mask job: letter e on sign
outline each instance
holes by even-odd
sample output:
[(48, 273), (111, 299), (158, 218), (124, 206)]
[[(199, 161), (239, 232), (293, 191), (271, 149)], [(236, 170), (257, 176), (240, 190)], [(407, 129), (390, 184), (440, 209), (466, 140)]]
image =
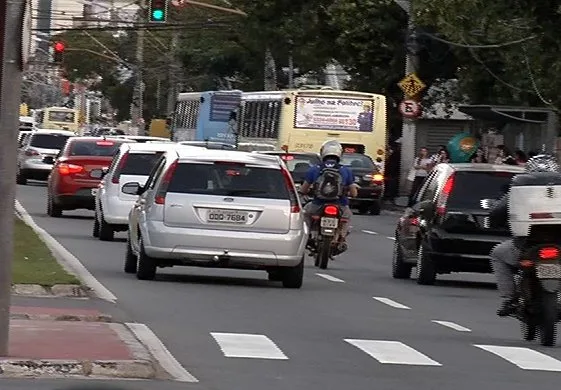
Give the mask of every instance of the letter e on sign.
[(421, 108), (419, 103), (413, 100), (405, 100), (400, 103), (399, 108), (401, 115), (405, 118), (411, 119), (416, 118), (421, 115)]

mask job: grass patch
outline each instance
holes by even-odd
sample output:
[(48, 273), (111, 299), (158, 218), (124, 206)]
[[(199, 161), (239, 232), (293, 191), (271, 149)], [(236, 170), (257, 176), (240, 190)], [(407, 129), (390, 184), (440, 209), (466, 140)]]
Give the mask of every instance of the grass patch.
[(14, 218), (14, 244), (13, 279), (12, 284), (37, 284), (48, 287), (58, 284), (80, 284), (77, 278), (68, 273), (61, 267), (53, 256), (49, 249), (31, 228), (17, 217)]

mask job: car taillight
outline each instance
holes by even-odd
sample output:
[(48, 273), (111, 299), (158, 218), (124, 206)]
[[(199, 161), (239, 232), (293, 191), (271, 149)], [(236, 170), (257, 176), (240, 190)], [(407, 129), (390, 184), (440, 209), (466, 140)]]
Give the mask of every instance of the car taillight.
[(125, 153), (122, 157), (117, 168), (114, 173), (111, 180), (113, 184), (118, 184), (119, 182), (121, 172), (125, 165), (127, 161), (129, 154), (129, 152), (125, 152)]
[(32, 149), (26, 149), (25, 151), (25, 155), (28, 156), (36, 156), (40, 154), (36, 151), (37, 150)]
[(454, 174), (452, 174), (446, 181), (438, 200), (436, 211), (437, 209), (437, 214), (443, 216), (446, 212), (446, 204), (449, 197), (453, 189), (454, 185)]
[(291, 213), (299, 213), (300, 211), (300, 207), (298, 203), (298, 198), (293, 181), (289, 171), (283, 168), (282, 167), (281, 171), (283, 175), (287, 189), (289, 192), (290, 201), (291, 205)]
[(540, 248), (538, 256), (539, 255), (540, 260), (553, 260), (558, 258), (560, 253), (559, 249), (555, 247), (542, 247), (544, 248)]
[(549, 219), (554, 218), (552, 213), (530, 213), (530, 219)]
[(173, 176), (178, 165), (178, 160), (175, 160), (170, 166), (166, 172), (158, 189), (157, 193), (155, 197), (155, 203), (161, 205), (165, 205), (165, 197), (170, 183)]
[(374, 174), (372, 180), (374, 182), (383, 182), (384, 180), (384, 176), (381, 174)]
[(417, 217), (413, 217), (409, 219), (410, 224), (413, 226), (418, 226), (419, 224), (419, 218)]
[(337, 216), (339, 211), (337, 207), (332, 205), (329, 205), (324, 208), (324, 214), (330, 216)]
[(63, 175), (67, 175), (80, 173), (84, 171), (84, 167), (82, 166), (71, 164), (62, 163), (57, 167), (59, 174)]

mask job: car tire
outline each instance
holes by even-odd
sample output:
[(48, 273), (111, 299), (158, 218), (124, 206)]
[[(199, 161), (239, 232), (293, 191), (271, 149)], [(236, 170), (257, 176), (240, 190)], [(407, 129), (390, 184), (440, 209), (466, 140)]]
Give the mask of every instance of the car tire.
[(284, 269), (282, 283), (284, 288), (299, 289), (301, 288), (303, 283), (304, 267), (304, 255), (300, 262), (297, 266)]
[(21, 185), (26, 185), (27, 183), (27, 179), (20, 169), (18, 169), (16, 175), (16, 184)]
[(282, 270), (274, 269), (276, 270), (271, 270), (267, 271), (268, 273), (268, 280), (277, 282), (283, 280), (283, 275)]
[(154, 280), (156, 275), (157, 267), (155, 260), (151, 257), (146, 254), (143, 243), (142, 237), (139, 242), (139, 251), (137, 267), (136, 273), (137, 279), (142, 280)]
[(380, 215), (381, 211), (381, 203), (380, 201), (376, 201), (370, 208), (370, 213), (373, 215)]
[(94, 216), (94, 220), (92, 232), (92, 236), (95, 238), (99, 238), (100, 226), (97, 214)]
[(412, 268), (413, 266), (404, 262), (403, 259), (403, 254), (400, 245), (398, 241), (398, 237), (396, 235), (394, 243), (394, 247), (392, 259), (392, 277), (395, 279), (409, 279), (411, 276)]
[(137, 256), (133, 253), (130, 241), (130, 235), (127, 235), (126, 250), (125, 260), (124, 267), (124, 272), (129, 274), (133, 274), (137, 272), (137, 266), (138, 260)]
[(115, 231), (113, 230), (112, 226), (105, 221), (102, 210), (101, 212), (99, 226), (99, 239), (102, 241), (113, 241), (114, 239), (114, 235)]
[(436, 271), (435, 267), (434, 262), (430, 257), (425, 251), (423, 243), (419, 248), (417, 262), (417, 284), (422, 285), (433, 285), (436, 280)]
[(47, 215), (51, 217), (58, 218), (62, 216), (62, 208), (54, 203), (53, 197), (49, 194), (47, 200)]
[(369, 210), (368, 206), (359, 206), (358, 208), (357, 206), (358, 213), (362, 215), (367, 214)]

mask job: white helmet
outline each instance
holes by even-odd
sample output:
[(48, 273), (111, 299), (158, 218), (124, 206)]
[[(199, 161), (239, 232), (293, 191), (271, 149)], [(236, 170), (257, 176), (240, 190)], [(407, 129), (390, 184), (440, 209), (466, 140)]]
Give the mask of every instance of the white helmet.
[(339, 142), (335, 140), (328, 140), (322, 144), (320, 151), (320, 155), (323, 161), (329, 157), (335, 157), (339, 162), (343, 152), (343, 148)]

